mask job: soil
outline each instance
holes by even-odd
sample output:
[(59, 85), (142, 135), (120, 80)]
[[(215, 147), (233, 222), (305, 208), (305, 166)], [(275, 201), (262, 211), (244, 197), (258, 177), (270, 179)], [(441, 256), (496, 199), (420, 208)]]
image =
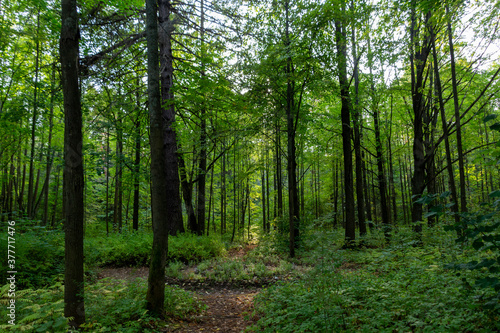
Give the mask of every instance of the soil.
[[(263, 281), (236, 282), (194, 281), (190, 281), (167, 278), (165, 283), (178, 285), (185, 289), (194, 291), (200, 299), (207, 307), (201, 314), (188, 321), (174, 322), (169, 324), (163, 332), (225, 332), (229, 333), (238, 332), (244, 332), (246, 328), (255, 322), (257, 319), (252, 317), (253, 303), (254, 296), (258, 294), (262, 286), (268, 284)], [(147, 278), (149, 269), (146, 267), (134, 268), (123, 267), (119, 268), (102, 268), (97, 275), (99, 279), (107, 277), (131, 281), (139, 277)], [(234, 249), (228, 252), (231, 258), (241, 258), (256, 246), (251, 244), (245, 247)]]

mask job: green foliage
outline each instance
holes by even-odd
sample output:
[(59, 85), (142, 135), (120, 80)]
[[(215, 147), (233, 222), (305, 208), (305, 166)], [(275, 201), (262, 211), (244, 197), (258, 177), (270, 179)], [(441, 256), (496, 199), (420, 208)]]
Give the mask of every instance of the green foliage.
[[(490, 198), (496, 199), (492, 205), (488, 204), (483, 205), (489, 208), (486, 213), (473, 213), (461, 214), (461, 221), (451, 226), (446, 227), (447, 230), (455, 230), (459, 236), (456, 241), (461, 244), (467, 244), (472, 247), (475, 258), (464, 263), (454, 263), (447, 266), (456, 270), (475, 270), (481, 273), (475, 279), (475, 287), (484, 290), (484, 294), (481, 295), (481, 299), (485, 308), (498, 315), (500, 314), (500, 220), (498, 216), (500, 209), (500, 191), (495, 191), (490, 194)], [(469, 282), (464, 276), (463, 280), (465, 288), (472, 288)]]
[[(152, 233), (142, 232), (132, 232), (130, 233), (114, 233), (107, 236), (98, 236), (85, 239), (85, 247), (87, 263), (98, 266), (144, 266), (148, 265), (152, 244)], [(197, 236), (187, 233), (173, 237), (169, 237), (168, 261), (196, 262), (218, 256), (225, 253), (225, 247), (220, 238), (216, 237)]]
[[(359, 251), (342, 250), (331, 243), (341, 244), (342, 235), (319, 236), (324, 242), (314, 241), (316, 248), (309, 254), (316, 265), (303, 279), (270, 287), (258, 295), (255, 300), (256, 309), (261, 317), (252, 330), (267, 332), (376, 332), (404, 332), (408, 331), (425, 332), (446, 332), (463, 331), (486, 332), (499, 330), (498, 318), (478, 309), (475, 292), (464, 293), (461, 287), (462, 281), (453, 271), (444, 269), (441, 264), (454, 257), (462, 257), (460, 249), (444, 234), (436, 227), (428, 233), (438, 234), (444, 239), (436, 245), (429, 244), (423, 236), (424, 244), (421, 248), (407, 245), (408, 239), (403, 228), (393, 235), (394, 245), (372, 249), (363, 249)], [(475, 272), (466, 272), (464, 277), (473, 280), (476, 276)]]
[(102, 266), (143, 266), (147, 265), (149, 259), (152, 246), (152, 233), (140, 232), (135, 232), (127, 233), (113, 233), (106, 237), (106, 235), (91, 237), (85, 239), (85, 249), (86, 263), (91, 265)]
[[(0, 327), (1, 330), (14, 332), (65, 332), (67, 329), (67, 320), (63, 314), (64, 310), (63, 295), (63, 285), (59, 282), (46, 289), (28, 289), (17, 291), (15, 295), (16, 315), (15, 325), (7, 325), (5, 320)], [(0, 303), (1, 301), (0, 315), (4, 318), (9, 318), (7, 306), (10, 299), (9, 294), (9, 285), (4, 285), (0, 290)]]
[[(149, 316), (145, 306), (145, 297), (147, 289), (147, 280), (140, 279), (130, 282), (107, 278), (87, 286), (85, 292), (85, 301), (87, 320), (80, 330), (87, 332), (153, 332), (158, 331), (159, 327), (165, 326), (165, 322), (160, 321)], [(16, 325), (1, 324), (0, 329), (7, 332), (68, 332), (68, 322), (64, 315), (63, 286), (60, 282), (46, 289), (27, 289), (16, 293)], [(184, 319), (201, 311), (203, 307), (193, 294), (172, 286), (166, 286), (165, 299), (165, 305), (166, 317)], [(6, 284), (0, 290), (0, 314), (3, 318), (7, 318), (8, 310), (7, 305), (10, 300), (8, 293), (9, 288)]]
[(175, 260), (185, 262), (197, 262), (219, 256), (225, 254), (226, 250), (223, 241), (217, 236), (213, 236), (209, 237), (205, 236), (198, 236), (186, 233), (173, 237), (169, 237), (169, 249), (168, 256), (169, 260)]
[[(84, 330), (94, 332), (153, 332), (155, 327), (163, 324), (150, 317), (145, 307), (145, 297), (147, 289), (147, 280), (139, 278), (132, 282), (127, 282), (108, 278), (101, 280), (97, 283), (88, 287), (86, 299), (86, 307), (88, 315), (88, 319)], [(184, 319), (191, 315), (198, 313), (202, 310), (202, 306), (192, 294), (177, 287), (170, 286), (166, 286), (165, 295), (165, 306), (166, 316), (171, 318), (173, 317)]]
[[(17, 271), (17, 289), (38, 288), (53, 284), (64, 271), (64, 237), (62, 233), (55, 231), (50, 231), (43, 228), (36, 228), (28, 232), (15, 234), (15, 256)], [(7, 253), (8, 237), (7, 233), (3, 233), (0, 237), (0, 247), (3, 253)], [(0, 278), (5, 281), (7, 274), (7, 259), (0, 261)]]

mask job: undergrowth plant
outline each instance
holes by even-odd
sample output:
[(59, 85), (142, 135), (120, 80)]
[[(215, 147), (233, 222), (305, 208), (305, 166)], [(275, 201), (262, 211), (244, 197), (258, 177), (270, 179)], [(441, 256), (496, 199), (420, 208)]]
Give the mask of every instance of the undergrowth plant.
[[(127, 332), (131, 333), (156, 332), (167, 328), (168, 322), (159, 320), (150, 316), (145, 308), (145, 298), (147, 287), (147, 281), (140, 278), (130, 282), (108, 278), (86, 286), (85, 291), (86, 322), (78, 331), (83, 332)], [(1, 323), (0, 330), (4, 332), (68, 332), (68, 320), (64, 317), (63, 284), (59, 282), (48, 288), (44, 289), (26, 289), (16, 293), (16, 318), (15, 325)], [(193, 294), (173, 286), (166, 286), (165, 299), (165, 311), (166, 318), (184, 320), (193, 315), (200, 313), (204, 307)], [(7, 319), (8, 286), (4, 286), (0, 291), (0, 316)]]
[[(499, 330), (498, 318), (478, 309), (478, 293), (473, 290), (468, 294), (463, 293), (461, 277), (457, 277), (455, 272), (444, 268), (443, 263), (461, 256), (460, 248), (450, 241), (448, 233), (443, 232), (442, 225), (424, 229), (422, 246), (416, 247), (411, 245), (413, 241), (403, 226), (393, 233), (390, 244), (373, 248), (362, 248), (356, 251), (340, 249), (342, 241), (331, 237), (343, 237), (335, 232), (325, 236), (312, 233), (314, 246), (309, 253), (303, 254), (313, 259), (303, 259), (317, 264), (304, 278), (291, 283), (284, 283), (267, 288), (255, 298), (255, 308), (261, 319), (249, 330), (259, 332), (355, 332), (490, 332)], [(468, 271), (462, 273), (467, 280), (478, 278), (478, 272)], [(437, 237), (443, 237), (442, 242), (430, 243)]]

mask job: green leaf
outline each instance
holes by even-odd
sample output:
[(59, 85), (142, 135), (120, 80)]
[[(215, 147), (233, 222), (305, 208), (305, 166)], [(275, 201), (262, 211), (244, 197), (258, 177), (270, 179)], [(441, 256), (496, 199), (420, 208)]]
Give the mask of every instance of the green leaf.
[(484, 244), (483, 240), (478, 238), (479, 239), (474, 240), (473, 244), (472, 245), (475, 250), (478, 250), (484, 246)]
[(500, 123), (496, 123), (492, 125), (490, 127), (491, 130), (500, 131)]
[(495, 190), (497, 191), (491, 191), (493, 192), (489, 193), (489, 197), (491, 198), (500, 197), (500, 190)]
[(484, 121), (485, 123), (489, 121), (490, 120), (497, 118), (497, 115), (495, 114), (491, 114), (487, 116), (483, 119), (483, 123)]

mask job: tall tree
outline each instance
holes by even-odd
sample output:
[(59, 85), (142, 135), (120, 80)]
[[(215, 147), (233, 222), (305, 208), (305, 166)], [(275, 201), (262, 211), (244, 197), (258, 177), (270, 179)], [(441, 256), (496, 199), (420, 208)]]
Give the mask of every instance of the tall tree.
[(414, 228), (415, 232), (422, 232), (422, 227), (420, 223), (423, 217), (423, 208), (421, 203), (416, 200), (424, 193), (426, 185), (426, 174), (425, 169), (426, 161), (424, 147), (424, 131), (423, 120), (425, 112), (424, 88), (425, 86), (427, 61), (430, 51), (430, 37), (425, 28), (429, 26), (429, 22), (431, 15), (428, 11), (422, 15), (425, 17), (421, 19), (417, 9), (416, 1), (412, 0), (410, 11), (411, 20), (410, 33), (410, 52), (411, 88), (413, 115), (413, 173), (411, 181), (412, 191), (412, 195), (414, 199), (412, 206), (412, 222), (415, 223)]
[(153, 315), (163, 317), (164, 313), (165, 284), (164, 279), (165, 266), (168, 243), (170, 207), (164, 200), (172, 200), (168, 196), (167, 182), (166, 161), (164, 146), (165, 124), (161, 107), (158, 40), (159, 42), (158, 31), (157, 12), (158, 8), (156, 0), (146, 0), (146, 31), (148, 62), (148, 91), (150, 126), (151, 176), (151, 204), (153, 231), (153, 243), (148, 280), (148, 288), (146, 298), (146, 307)]
[(64, 161), (63, 196), (65, 211), (64, 217), (65, 237), (65, 279), (64, 284), (65, 316), (71, 318), (70, 325), (75, 328), (84, 323), (85, 319), (84, 294), (83, 236), (84, 212), (83, 197), (84, 183), (82, 145), (82, 118), (78, 71), (79, 47), (80, 34), (78, 24), (78, 17), (76, 0), (62, 0), (62, 22), (60, 42), (60, 52), (65, 119), (64, 144)]
[(161, 96), (163, 115), (165, 122), (165, 128), (164, 141), (167, 190), (167, 194), (166, 198), (170, 213), (170, 232), (173, 236), (179, 232), (184, 232), (184, 228), (182, 216), (182, 205), (180, 193), (180, 188), (179, 167), (177, 137), (175, 126), (175, 114), (174, 97), (172, 89), (173, 85), (174, 75), (171, 37), (174, 28), (173, 21), (170, 16), (172, 11), (170, 0), (159, 0), (159, 40), (161, 72)]
[(345, 223), (345, 246), (350, 247), (354, 246), (355, 238), (355, 217), (354, 196), (353, 169), (351, 145), (352, 130), (350, 116), (352, 109), (349, 90), (349, 82), (347, 76), (347, 44), (345, 28), (345, 8), (341, 8), (342, 12), (335, 19), (335, 40), (337, 51), (337, 63), (340, 87), (341, 105), (342, 138), (342, 142), (344, 161), (344, 179), (345, 201), (345, 212), (346, 216)]

